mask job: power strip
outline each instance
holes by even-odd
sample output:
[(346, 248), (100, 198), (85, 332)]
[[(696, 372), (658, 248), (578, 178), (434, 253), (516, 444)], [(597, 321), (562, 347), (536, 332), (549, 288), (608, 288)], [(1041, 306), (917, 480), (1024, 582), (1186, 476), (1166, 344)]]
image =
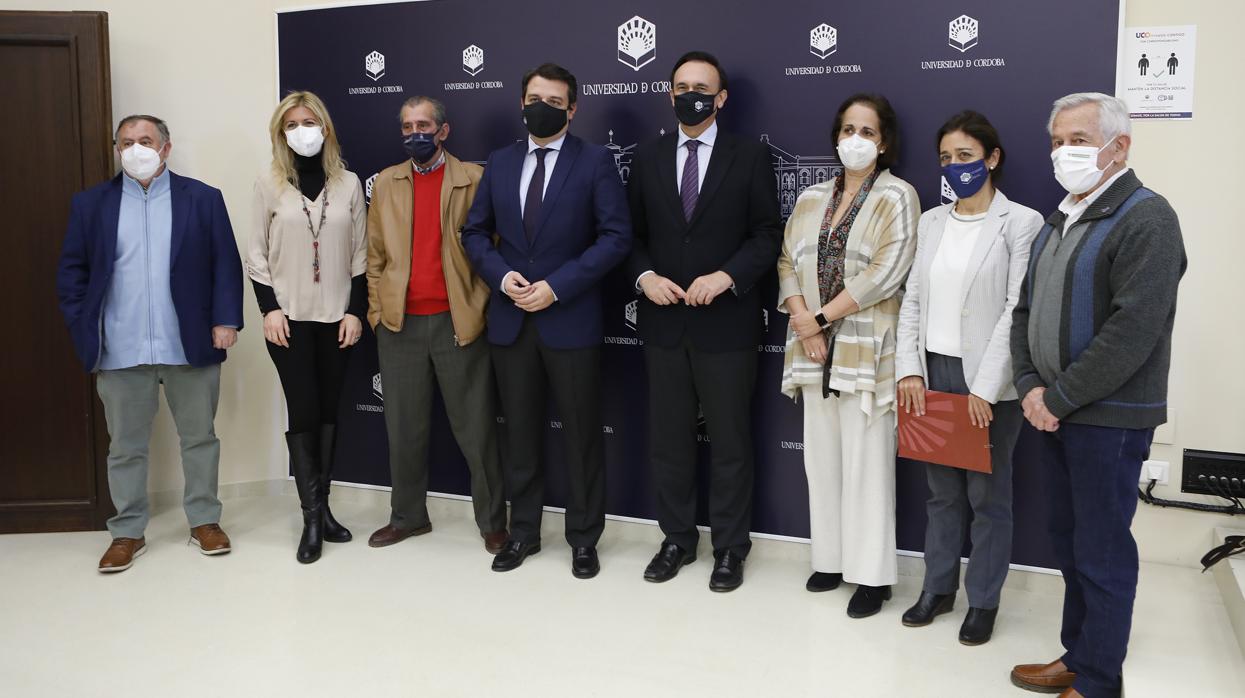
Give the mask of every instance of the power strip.
[(1186, 493), (1211, 495), (1229, 498), (1234, 497), (1245, 497), (1245, 454), (1189, 449), (1185, 449), (1182, 472), (1181, 491)]

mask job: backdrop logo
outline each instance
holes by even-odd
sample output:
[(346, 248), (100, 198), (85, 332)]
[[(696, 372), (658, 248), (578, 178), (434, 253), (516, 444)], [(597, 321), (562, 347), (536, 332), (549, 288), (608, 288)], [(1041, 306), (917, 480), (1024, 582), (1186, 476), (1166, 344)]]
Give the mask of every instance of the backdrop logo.
[(633, 331), (637, 330), (638, 308), (638, 300), (633, 300), (624, 305), (624, 321), (626, 326)]
[(814, 55), (823, 60), (837, 51), (837, 29), (827, 24), (823, 23), (813, 28), (810, 32), (810, 52)]
[(654, 60), (656, 56), (656, 28), (654, 24), (638, 16), (634, 17), (620, 25), (617, 30), (617, 60), (636, 71)]
[(385, 75), (385, 56), (377, 51), (373, 51), (365, 56), (365, 74), (374, 81), (378, 80)]
[(978, 44), (979, 24), (977, 20), (967, 15), (962, 15), (950, 21), (949, 26), (949, 45), (964, 53)]
[(380, 373), (376, 373), (372, 378), (372, 389), (374, 396), (383, 401), (383, 390), (382, 377)]
[(379, 173), (375, 173), (365, 180), (365, 191), (366, 203), (370, 206), (374, 184)]
[(483, 49), (473, 44), (464, 49), (462, 53), (462, 67), (465, 72), (474, 77), (480, 73), (484, 67), (484, 53)]

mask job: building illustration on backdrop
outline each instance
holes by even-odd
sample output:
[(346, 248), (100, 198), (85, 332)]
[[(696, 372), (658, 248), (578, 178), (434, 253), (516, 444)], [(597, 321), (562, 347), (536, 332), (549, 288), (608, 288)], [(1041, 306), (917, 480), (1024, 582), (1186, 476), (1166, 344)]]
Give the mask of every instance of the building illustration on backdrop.
[(616, 168), (623, 184), (626, 185), (629, 179), (630, 169), (633, 156), (637, 144), (634, 143), (627, 146), (620, 146), (614, 142), (614, 132), (611, 128), (608, 132), (608, 142), (604, 145), (613, 155)]
[(778, 186), (778, 197), (783, 219), (789, 217), (794, 209), (795, 203), (799, 195), (806, 187), (824, 182), (838, 175), (842, 168), (836, 156), (830, 155), (795, 155), (775, 145), (771, 142), (768, 134), (763, 134), (759, 139), (770, 147)]

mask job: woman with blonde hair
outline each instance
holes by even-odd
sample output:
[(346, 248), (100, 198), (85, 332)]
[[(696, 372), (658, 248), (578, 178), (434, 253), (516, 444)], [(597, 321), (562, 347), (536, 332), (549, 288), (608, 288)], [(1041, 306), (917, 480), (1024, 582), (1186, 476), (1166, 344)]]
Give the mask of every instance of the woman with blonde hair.
[(254, 189), (254, 221), (245, 261), (263, 317), (266, 345), (278, 373), (286, 399), (289, 423), (286, 439), (305, 524), (296, 554), (299, 562), (312, 563), (320, 557), (323, 540), (343, 543), (352, 539), (351, 533), (334, 519), (327, 504), (335, 444), (335, 424), (349, 350), (359, 340), (367, 307), (366, 266), (366, 209), (359, 177), (345, 168), (335, 130), (324, 103), (311, 92), (291, 92), (277, 105), (269, 124), (273, 158), (270, 169), (258, 176)]

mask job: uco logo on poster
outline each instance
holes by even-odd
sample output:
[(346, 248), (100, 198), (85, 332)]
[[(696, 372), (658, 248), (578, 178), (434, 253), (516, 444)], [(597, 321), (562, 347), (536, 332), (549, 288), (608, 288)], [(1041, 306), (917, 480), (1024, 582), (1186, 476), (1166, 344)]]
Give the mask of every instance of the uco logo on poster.
[(652, 23), (636, 15), (617, 27), (617, 60), (632, 69), (638, 71), (656, 58), (656, 26)]
[[(386, 60), (384, 55), (378, 51), (374, 50), (364, 56), (363, 62), (366, 76), (375, 83), (386, 76)], [(394, 93), (402, 93), (405, 89), (400, 85), (378, 85), (374, 84), (347, 88), (347, 95)]]
[[(839, 36), (837, 28), (827, 23), (822, 23), (809, 30), (808, 39), (808, 47), (810, 53), (823, 61), (838, 51), (838, 42)], [(795, 66), (784, 68), (784, 75), (788, 77), (826, 76), (832, 75), (863, 72), (862, 66), (858, 64), (838, 64), (832, 65)]]

